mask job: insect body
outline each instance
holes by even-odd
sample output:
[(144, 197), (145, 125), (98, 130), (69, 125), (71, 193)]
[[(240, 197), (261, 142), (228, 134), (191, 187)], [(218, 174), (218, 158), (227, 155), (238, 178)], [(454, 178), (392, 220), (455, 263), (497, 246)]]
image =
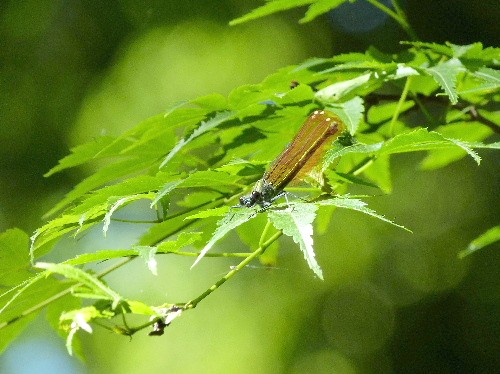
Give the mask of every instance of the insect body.
[(262, 177), (256, 184), (251, 194), (240, 198), (240, 207), (251, 207), (257, 204), (263, 208), (267, 208), (276, 200), (285, 195), (284, 189), (293, 179), (300, 179), (298, 176), (304, 175), (314, 167), (320, 160), (330, 143), (341, 135), (346, 129), (346, 127), (339, 117), (332, 113), (324, 110), (316, 110), (308, 118), (292, 141), (280, 155), (276, 159)]

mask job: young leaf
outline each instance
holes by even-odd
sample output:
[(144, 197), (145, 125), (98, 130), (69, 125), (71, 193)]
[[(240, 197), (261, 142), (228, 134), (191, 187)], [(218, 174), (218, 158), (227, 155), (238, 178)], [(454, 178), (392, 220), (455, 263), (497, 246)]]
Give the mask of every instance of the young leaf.
[(295, 243), (297, 243), (303, 253), (305, 259), (311, 269), (322, 281), (323, 279), (323, 274), (321, 269), (315, 258), (313, 246), (313, 228), (312, 223), (316, 216), (317, 206), (310, 204), (298, 203), (292, 205), (291, 209), (279, 210), (269, 210), (269, 219), (276, 229), (282, 230), (284, 234), (291, 237)]
[(93, 320), (99, 318), (104, 318), (108, 319), (113, 317), (115, 314), (107, 310), (101, 310), (94, 306), (90, 306), (63, 313), (60, 317), (61, 326), (69, 331), (66, 341), (66, 347), (69, 355), (73, 355), (73, 342), (75, 334), (81, 329), (88, 333), (92, 333), (92, 328), (89, 323)]

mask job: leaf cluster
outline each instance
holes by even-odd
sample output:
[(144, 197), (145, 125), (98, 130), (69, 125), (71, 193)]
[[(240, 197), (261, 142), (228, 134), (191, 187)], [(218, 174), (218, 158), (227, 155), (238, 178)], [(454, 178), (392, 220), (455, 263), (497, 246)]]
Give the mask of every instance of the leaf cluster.
[[(12, 229), (0, 237), (2, 284), (7, 290), (0, 295), (0, 349), (4, 348), (43, 307), (53, 305), (65, 334), (71, 352), (77, 330), (92, 331), (91, 323), (105, 321), (104, 326), (117, 333), (131, 335), (144, 328), (154, 328), (153, 334), (159, 335), (172, 320), (196, 305), (256, 257), (268, 264), (277, 261), (278, 239), (282, 234), (291, 237), (318, 278), (324, 277), (315, 256), (313, 242), (314, 225), (325, 228), (336, 208), (354, 210), (402, 227), (372, 210), (358, 197), (347, 194), (351, 187), (358, 185), (389, 193), (391, 189), (390, 155), (411, 152), (427, 152), (420, 166), (426, 169), (440, 168), (467, 156), (480, 163), (479, 149), (500, 149), (500, 142), (488, 141), (500, 128), (498, 105), (500, 98), (500, 49), (484, 48), (480, 43), (464, 46), (410, 42), (409, 48), (396, 55), (388, 55), (374, 49), (361, 53), (350, 53), (323, 59), (311, 59), (299, 65), (286, 67), (267, 77), (259, 84), (237, 87), (226, 97), (216, 94), (177, 104), (166, 111), (143, 122), (118, 137), (100, 137), (73, 149), (46, 176), (82, 165), (100, 163), (96, 172), (76, 185), (47, 215), (50, 219), (32, 235), (30, 245), (26, 234)], [(342, 119), (349, 130), (350, 142), (335, 141), (322, 160), (321, 171), (326, 177), (323, 185), (304, 189), (308, 200), (276, 204), (265, 212), (254, 209), (229, 209), (262, 175), (267, 164), (277, 156), (312, 111), (319, 108), (331, 110)], [(155, 258), (165, 254), (194, 257), (213, 256), (242, 258), (242, 262), (200, 296), (184, 302), (169, 302), (154, 306), (122, 296), (102, 280), (105, 275), (137, 258), (141, 259), (154, 275), (159, 271)], [(117, 220), (132, 225), (147, 224), (139, 240), (128, 248), (96, 251), (71, 257), (60, 263), (39, 262), (63, 237), (78, 237), (88, 230), (98, 228), (106, 235)], [(214, 246), (233, 229), (252, 250), (248, 252), (218, 252)], [(152, 219), (140, 222), (120, 218), (133, 209), (146, 206)], [(311, 4), (305, 20), (318, 15), (330, 1), (295, 1), (287, 4)], [(124, 317), (128, 314), (138, 314), (147, 318), (143, 324), (131, 328)], [(114, 259), (110, 269), (94, 272), (93, 263)], [(54, 302), (63, 298), (77, 300), (72, 311)], [(261, 231), (261, 237), (245, 233), (247, 229)], [(268, 9), (283, 2), (275, 1), (264, 5)], [(121, 323), (112, 323), (119, 315), (123, 318)]]

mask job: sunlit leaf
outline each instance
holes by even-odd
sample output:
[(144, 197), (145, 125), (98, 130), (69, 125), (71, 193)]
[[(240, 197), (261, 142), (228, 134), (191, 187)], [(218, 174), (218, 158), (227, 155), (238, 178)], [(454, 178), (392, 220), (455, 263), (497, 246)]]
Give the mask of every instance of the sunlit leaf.
[(467, 249), (464, 250), (459, 253), (459, 257), (462, 258), (471, 254), (483, 248), (499, 241), (500, 241), (500, 226), (496, 226), (491, 228), (476, 238), (469, 244)]
[(113, 203), (103, 219), (104, 224), (103, 225), (103, 232), (106, 236), (111, 220), (111, 218), (114, 212), (123, 206), (132, 202), (135, 201), (143, 199), (147, 197), (147, 195), (141, 194), (140, 195), (136, 195), (128, 196), (121, 198), (120, 198), (115, 202)]
[(363, 116), (364, 110), (363, 100), (359, 97), (355, 97), (348, 101), (341, 104), (332, 105), (327, 107), (340, 117), (347, 126), (351, 134), (356, 134), (358, 126)]
[(198, 263), (213, 246), (229, 232), (233, 230), (250, 219), (256, 214), (254, 210), (250, 209), (235, 209), (230, 212), (221, 220), (217, 224), (217, 228), (208, 242), (204, 247), (195, 261), (191, 267), (192, 268)]
[(235, 25), (266, 16), (278, 12), (313, 3), (316, 0), (273, 0), (268, 2), (264, 5), (253, 10), (249, 13), (239, 18), (233, 20), (228, 24)]
[(368, 215), (407, 231), (410, 232), (412, 231), (403, 226), (394, 222), (391, 220), (377, 213), (373, 210), (367, 207), (366, 203), (358, 199), (344, 197), (331, 198), (333, 199), (322, 200), (314, 203), (318, 205), (335, 206), (341, 208), (357, 211)]
[(350, 80), (340, 82), (332, 84), (316, 92), (316, 97), (320, 100), (327, 102), (333, 102), (337, 101), (344, 96), (353, 91), (363, 86), (369, 82), (372, 76), (372, 73), (368, 73), (357, 77)]
[(294, 242), (298, 244), (300, 249), (303, 253), (305, 259), (311, 269), (315, 273), (317, 277), (323, 280), (323, 274), (321, 269), (316, 260), (313, 245), (313, 228), (312, 223), (316, 216), (317, 206), (310, 204), (297, 203), (288, 209), (282, 210), (269, 210), (269, 218), (272, 223), (278, 230), (282, 230), (284, 234), (291, 237)]
[(134, 246), (133, 248), (138, 251), (139, 255), (145, 262), (148, 268), (151, 272), (152, 274), (156, 276), (158, 275), (158, 271), (156, 257), (157, 247), (151, 246)]
[(62, 275), (75, 282), (80, 283), (88, 288), (93, 293), (88, 295), (95, 298), (104, 298), (113, 302), (113, 310), (123, 298), (120, 295), (107, 286), (101, 281), (92, 275), (82, 270), (67, 264), (60, 264), (39, 262), (36, 263), (36, 267), (47, 270), (50, 273), (54, 273)]
[(302, 23), (310, 22), (311, 21), (320, 15), (326, 13), (342, 4), (348, 0), (318, 0), (311, 4), (305, 15), (299, 22)]
[(456, 85), (457, 77), (460, 72), (464, 71), (464, 68), (459, 59), (453, 58), (441, 64), (425, 69), (436, 81), (444, 90), (448, 96), (452, 104), (456, 104), (458, 101), (458, 95), (456, 91)]

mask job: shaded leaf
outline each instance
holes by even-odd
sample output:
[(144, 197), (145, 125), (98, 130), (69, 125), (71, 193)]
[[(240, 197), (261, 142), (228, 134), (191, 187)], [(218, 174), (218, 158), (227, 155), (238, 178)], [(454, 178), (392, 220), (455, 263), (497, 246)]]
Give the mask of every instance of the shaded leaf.
[(216, 114), (215, 117), (205, 122), (202, 122), (201, 125), (190, 134), (189, 137), (182, 139), (178, 142), (168, 154), (160, 165), (160, 169), (164, 167), (179, 151), (192, 141), (203, 134), (211, 130), (234, 116), (237, 113), (234, 111), (224, 111)]
[(0, 283), (2, 290), (0, 297), (0, 354), (22, 332), (37, 315), (39, 311), (35, 311), (27, 316), (26, 313), (22, 319), (23, 311), (28, 309), (42, 300), (50, 290), (44, 289), (41, 294), (34, 297), (22, 297), (22, 292), (31, 284), (30, 280), (35, 278), (33, 274), (30, 270), (30, 259), (28, 254), (29, 242), (29, 237), (22, 230), (16, 229), (10, 229), (5, 232), (0, 234), (0, 270), (1, 278)]
[[(59, 161), (58, 165), (54, 167), (44, 174), (45, 177), (48, 177), (54, 174), (63, 170), (83, 164), (91, 160), (95, 160), (97, 155), (106, 147), (110, 145), (114, 140), (114, 138), (108, 136), (106, 137), (99, 137), (94, 139), (90, 142), (78, 146), (71, 149), (70, 154)], [(121, 147), (121, 144), (116, 144), (120, 147)]]

